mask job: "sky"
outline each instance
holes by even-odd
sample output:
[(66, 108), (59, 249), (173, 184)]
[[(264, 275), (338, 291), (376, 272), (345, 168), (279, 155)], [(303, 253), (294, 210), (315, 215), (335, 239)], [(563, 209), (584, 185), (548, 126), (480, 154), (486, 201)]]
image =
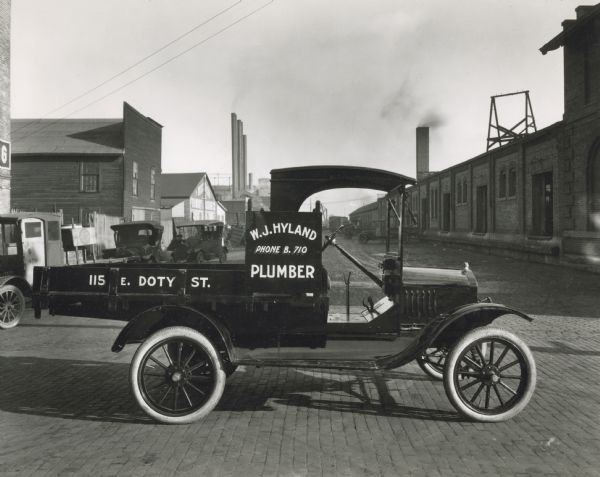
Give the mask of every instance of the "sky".
[[(265, 178), (273, 168), (321, 164), (369, 166), (415, 177), (415, 127), (430, 126), (430, 170), (440, 170), (485, 152), (491, 95), (529, 90), (538, 130), (562, 119), (563, 103), (562, 50), (542, 55), (538, 49), (561, 31), (562, 20), (575, 17), (575, 7), (583, 0), (368, 0), (99, 0), (13, 0), (11, 32), (11, 113), (13, 118), (121, 118), (123, 101), (163, 125), (162, 172), (204, 172), (227, 175), (231, 172), (231, 145), (230, 114), (234, 111), (243, 122), (248, 144), (248, 171)], [(346, 214), (375, 195), (347, 191), (344, 195), (319, 195), (320, 199), (331, 202), (330, 213)], [(501, 125), (513, 126), (524, 106), (508, 100), (498, 104)]]

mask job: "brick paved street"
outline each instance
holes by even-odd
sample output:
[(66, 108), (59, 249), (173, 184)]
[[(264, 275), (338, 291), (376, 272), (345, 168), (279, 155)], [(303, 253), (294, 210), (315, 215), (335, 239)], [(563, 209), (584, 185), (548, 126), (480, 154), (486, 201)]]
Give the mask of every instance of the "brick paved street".
[[(0, 475), (200, 475), (205, 476), (396, 475), (600, 475), (600, 310), (600, 275), (495, 257), (453, 247), (424, 243), (408, 245), (407, 262), (459, 267), (468, 260), (479, 281), (481, 294), (533, 314), (536, 320), (531, 324), (514, 317), (503, 317), (495, 323), (516, 332), (531, 346), (538, 365), (538, 388), (529, 406), (513, 420), (496, 424), (479, 424), (461, 420), (448, 401), (441, 383), (430, 380), (414, 363), (388, 372), (328, 372), (270, 368), (241, 368), (230, 378), (220, 405), (203, 421), (187, 426), (160, 425), (148, 420), (135, 403), (128, 386), (128, 367), (134, 348), (130, 347), (118, 355), (109, 351), (121, 323), (80, 318), (47, 317), (38, 322), (30, 313), (18, 328), (0, 333)], [(370, 243), (361, 256), (367, 259), (381, 247)], [(342, 280), (341, 272), (333, 272), (334, 284)], [(334, 254), (325, 261), (337, 262)]]

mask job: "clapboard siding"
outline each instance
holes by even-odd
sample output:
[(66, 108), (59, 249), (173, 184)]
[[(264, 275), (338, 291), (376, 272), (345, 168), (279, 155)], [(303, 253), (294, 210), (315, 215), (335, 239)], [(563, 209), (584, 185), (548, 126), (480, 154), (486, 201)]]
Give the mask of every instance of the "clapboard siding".
[[(123, 157), (75, 157), (13, 156), (12, 201), (12, 207), (21, 210), (54, 211), (62, 209), (64, 214), (64, 223), (80, 222), (80, 209), (87, 209), (119, 217), (123, 215), (123, 181), (122, 177), (123, 163)], [(82, 161), (90, 162), (97, 161), (100, 167), (100, 190), (96, 193), (80, 192), (80, 165)]]

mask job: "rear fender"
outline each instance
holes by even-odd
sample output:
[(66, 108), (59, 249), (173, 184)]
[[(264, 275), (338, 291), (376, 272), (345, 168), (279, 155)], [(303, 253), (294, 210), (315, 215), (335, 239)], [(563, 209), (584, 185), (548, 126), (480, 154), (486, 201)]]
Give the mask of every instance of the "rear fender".
[(161, 329), (173, 326), (186, 326), (203, 333), (215, 346), (221, 352), (226, 352), (230, 361), (235, 361), (234, 348), (229, 331), (223, 324), (213, 317), (192, 308), (184, 306), (168, 305), (170, 306), (159, 306), (146, 310), (132, 318), (121, 331), (111, 348), (114, 353), (122, 350), (126, 344), (142, 342), (149, 336)]
[(524, 313), (500, 304), (483, 302), (466, 305), (458, 308), (447, 314), (441, 315), (424, 329), (419, 340), (420, 348), (423, 350), (427, 348), (444, 346), (449, 347), (459, 338), (468, 332), (476, 328), (485, 326), (491, 323), (498, 317), (509, 314), (518, 316), (530, 322), (534, 319)]

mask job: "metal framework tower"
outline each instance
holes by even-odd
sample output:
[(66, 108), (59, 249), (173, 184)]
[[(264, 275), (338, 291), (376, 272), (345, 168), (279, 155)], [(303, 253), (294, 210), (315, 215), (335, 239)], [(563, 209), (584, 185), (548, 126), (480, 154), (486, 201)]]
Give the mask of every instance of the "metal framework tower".
[[(495, 146), (502, 146), (515, 140), (537, 131), (535, 120), (528, 91), (517, 92), (491, 96), (487, 143), (487, 149), (488, 151)], [(508, 128), (501, 125), (498, 118), (497, 99), (517, 95), (522, 95), (524, 100), (524, 117), (513, 126)]]

